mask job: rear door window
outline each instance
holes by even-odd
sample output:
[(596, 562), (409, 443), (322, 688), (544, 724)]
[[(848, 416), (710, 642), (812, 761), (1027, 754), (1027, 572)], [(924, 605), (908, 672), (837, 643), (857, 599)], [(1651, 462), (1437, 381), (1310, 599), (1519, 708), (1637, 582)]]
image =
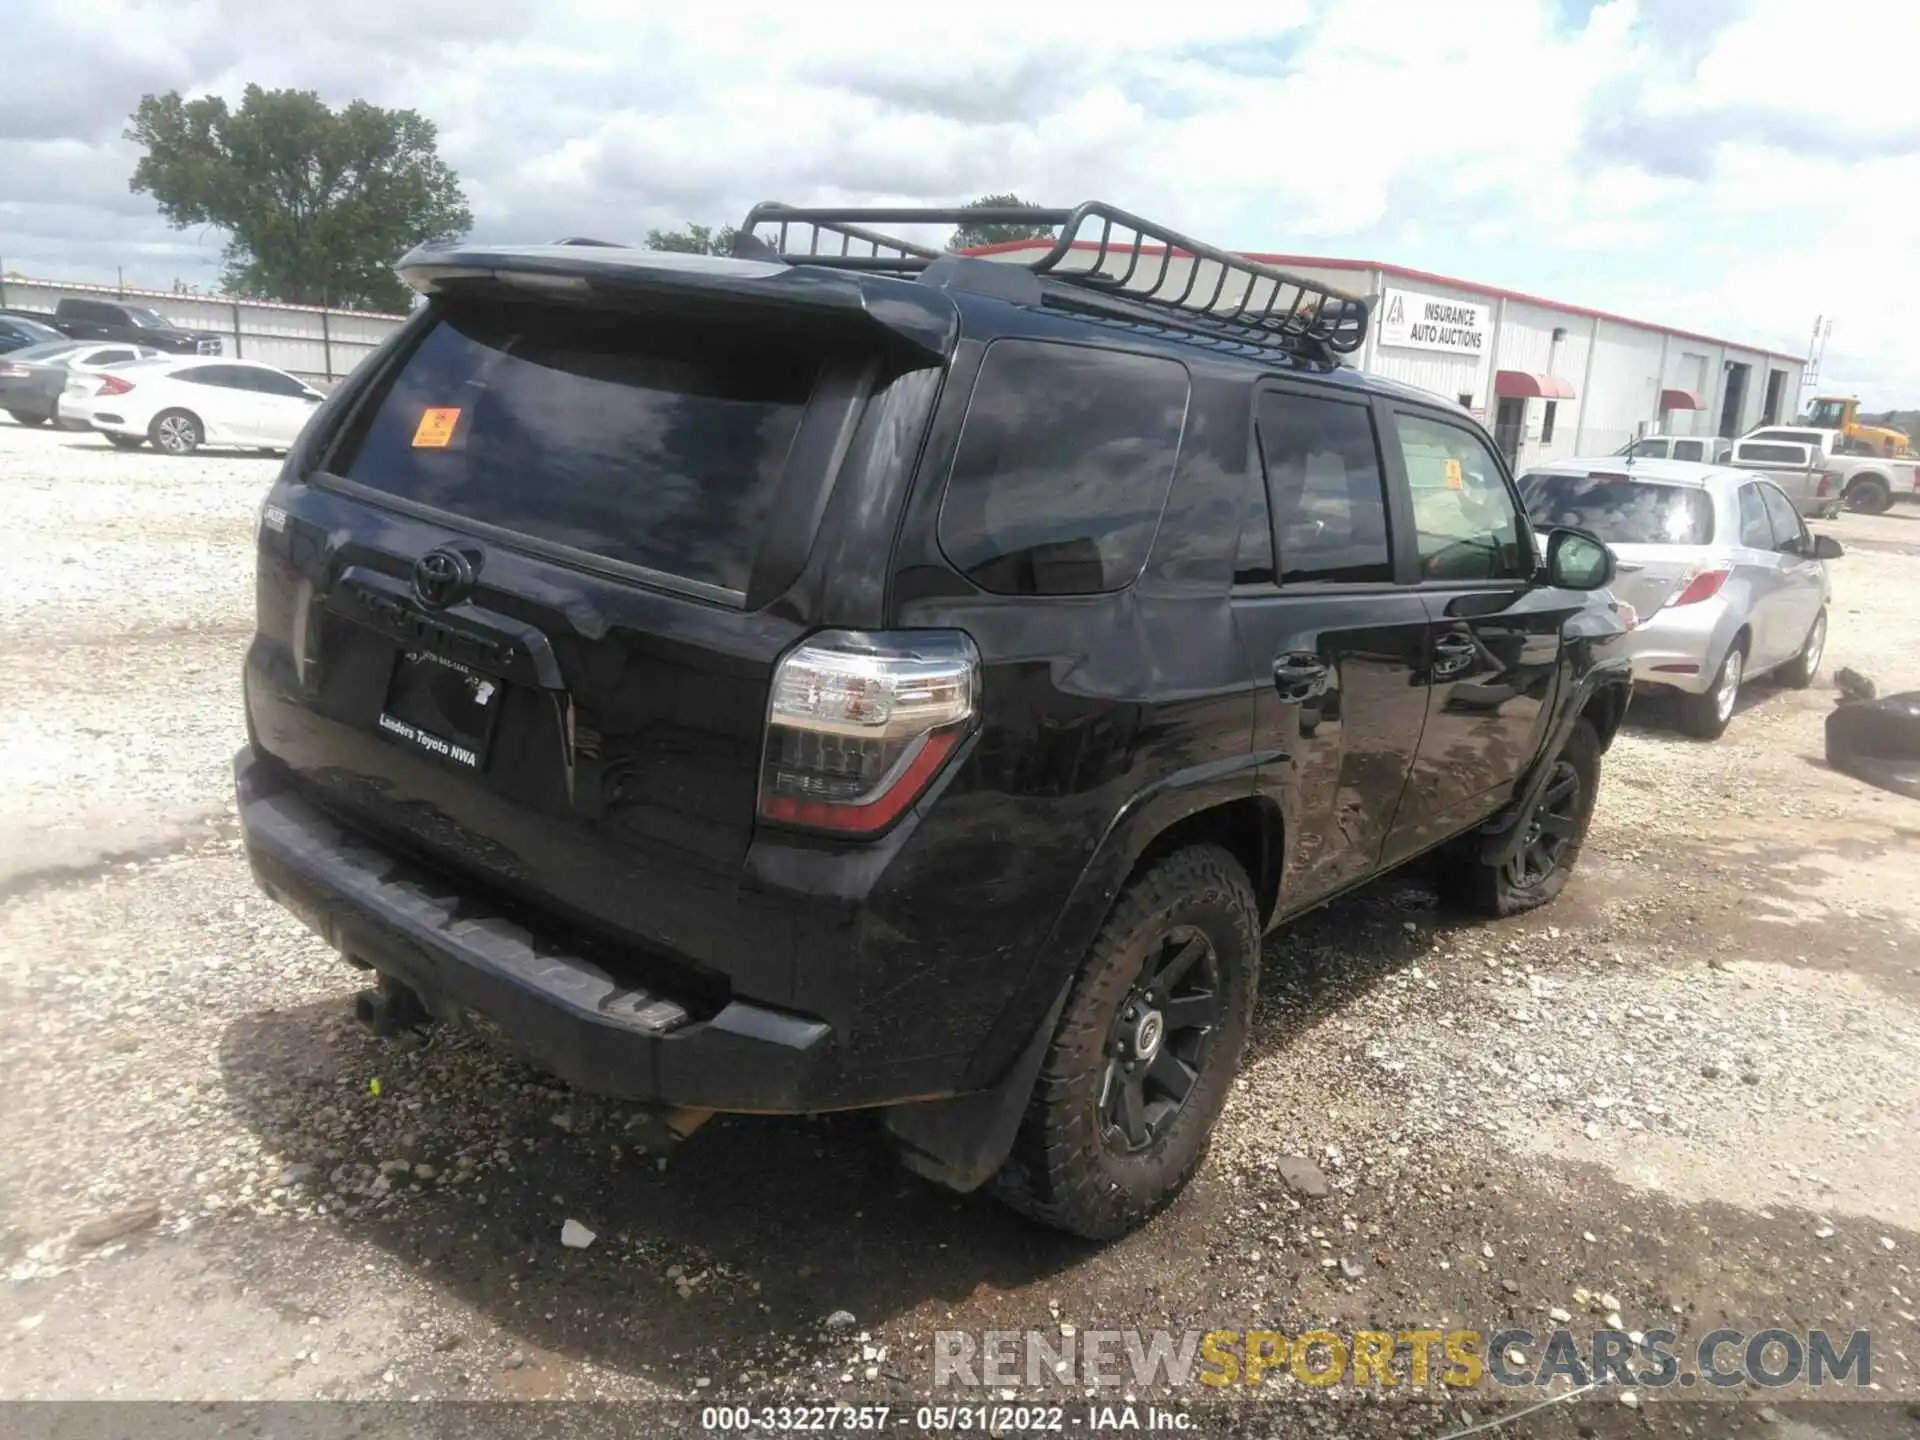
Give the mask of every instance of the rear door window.
[(1266, 483), (1261, 475), (1250, 475), (1237, 544), (1234, 577), (1235, 585), (1269, 586), (1275, 583), (1276, 578), (1270, 509)]
[(1583, 527), (1610, 544), (1656, 544), (1705, 545), (1713, 539), (1713, 509), (1708, 496), (1700, 489), (1623, 479), (1618, 476), (1533, 473), (1521, 479), (1519, 489), (1529, 517), (1538, 528)]
[(1705, 444), (1699, 440), (1678, 440), (1674, 442), (1672, 458), (1676, 460), (1698, 462), (1705, 459)]
[(222, 365), (206, 365), (177, 372), (172, 378), (189, 383), (231, 390), (252, 390), (250, 373), (241, 367)]
[(1001, 594), (1048, 595), (1104, 593), (1127, 588), (1143, 569), (1168, 496), (1180, 448), (1190, 388), (1185, 366), (1169, 359), (1049, 342), (1003, 339), (988, 347), (974, 388), (942, 505), (937, 535), (952, 564), (982, 589)]
[(1260, 395), (1258, 433), (1274, 517), (1282, 584), (1323, 582), (1390, 583), (1393, 578), (1382, 471), (1370, 413), (1367, 405), (1273, 390)]
[(304, 395), (306, 387), (292, 376), (269, 370), (253, 371), (255, 389), (267, 394), (286, 397), (298, 397)]
[(711, 317), (692, 324), (662, 317), (512, 303), (451, 305), (406, 361), (367, 422), (346, 436), (328, 468), (349, 480), (405, 501), (743, 598), (774, 495), (824, 361), (818, 345), (761, 327), (748, 332)]
[(1773, 534), (1759, 486), (1750, 483), (1742, 486), (1738, 493), (1738, 502), (1740, 522), (1740, 542), (1742, 546), (1760, 550), (1771, 550), (1774, 545)]

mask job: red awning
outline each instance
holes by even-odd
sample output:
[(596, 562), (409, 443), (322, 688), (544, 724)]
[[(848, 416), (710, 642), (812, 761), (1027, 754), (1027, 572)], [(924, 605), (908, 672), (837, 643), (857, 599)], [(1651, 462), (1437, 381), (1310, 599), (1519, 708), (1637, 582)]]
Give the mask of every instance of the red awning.
[(1700, 397), (1692, 392), (1679, 389), (1664, 389), (1661, 394), (1659, 409), (1664, 410), (1683, 410), (1698, 411), (1704, 408)]
[(1570, 382), (1553, 375), (1507, 370), (1501, 370), (1495, 376), (1495, 393), (1498, 398), (1516, 398), (1572, 399), (1576, 393)]

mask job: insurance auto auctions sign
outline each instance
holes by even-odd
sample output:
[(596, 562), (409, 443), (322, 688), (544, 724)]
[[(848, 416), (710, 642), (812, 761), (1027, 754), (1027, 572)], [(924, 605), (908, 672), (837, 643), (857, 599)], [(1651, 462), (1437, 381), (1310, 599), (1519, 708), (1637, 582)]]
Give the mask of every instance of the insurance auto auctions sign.
[(1486, 350), (1490, 306), (1404, 290), (1387, 289), (1379, 312), (1378, 337), (1382, 345), (1431, 350), (1476, 357)]

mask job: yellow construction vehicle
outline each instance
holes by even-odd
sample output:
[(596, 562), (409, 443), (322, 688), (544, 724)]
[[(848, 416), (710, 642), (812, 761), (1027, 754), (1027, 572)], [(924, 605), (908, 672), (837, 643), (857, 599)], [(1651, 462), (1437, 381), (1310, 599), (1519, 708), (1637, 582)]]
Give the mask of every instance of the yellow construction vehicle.
[(1910, 437), (1903, 432), (1886, 427), (1859, 423), (1859, 400), (1853, 397), (1819, 396), (1814, 399), (1805, 424), (1813, 428), (1839, 431), (1839, 440), (1834, 449), (1840, 453), (1906, 458), (1914, 454)]

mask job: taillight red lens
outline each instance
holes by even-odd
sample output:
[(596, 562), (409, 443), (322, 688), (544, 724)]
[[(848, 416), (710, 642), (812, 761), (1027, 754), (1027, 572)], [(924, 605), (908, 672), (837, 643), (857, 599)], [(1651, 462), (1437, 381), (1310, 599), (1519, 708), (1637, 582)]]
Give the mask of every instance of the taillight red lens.
[(828, 632), (812, 637), (782, 658), (772, 681), (758, 811), (765, 820), (850, 835), (873, 834), (887, 827), (922, 795), (975, 721), (980, 664), (970, 638), (958, 631), (909, 631), (884, 633)]
[(1670, 607), (1700, 602), (1711, 598), (1721, 590), (1731, 573), (1730, 567), (1716, 566), (1695, 571), (1672, 600), (1668, 602)]
[(1815, 493), (1819, 497), (1824, 497), (1829, 494), (1833, 476), (1827, 472), (1821, 472)]
[(96, 393), (100, 396), (117, 396), (129, 393), (134, 387), (131, 383), (117, 377), (106, 376), (101, 379), (100, 387)]

